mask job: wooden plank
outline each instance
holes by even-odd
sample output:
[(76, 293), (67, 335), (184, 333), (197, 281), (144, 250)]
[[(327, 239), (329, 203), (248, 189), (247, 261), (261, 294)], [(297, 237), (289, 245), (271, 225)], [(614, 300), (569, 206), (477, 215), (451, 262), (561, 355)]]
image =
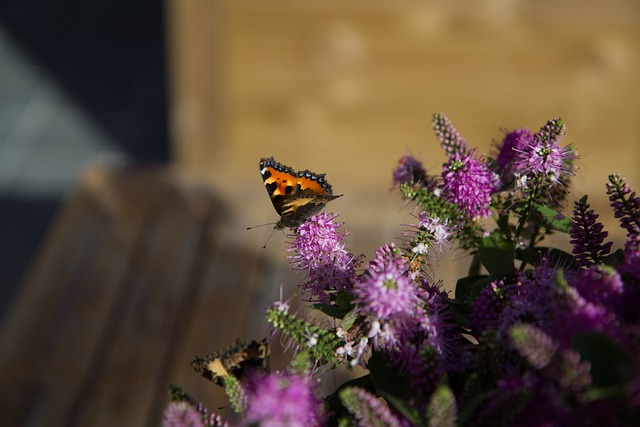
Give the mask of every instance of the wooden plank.
[(22, 292), (3, 326), (0, 342), (0, 377), (4, 385), (0, 397), (8, 405), (2, 421), (12, 425), (145, 425), (150, 412), (159, 412), (153, 405), (165, 393), (164, 370), (174, 355), (167, 331), (179, 330), (183, 305), (198, 284), (188, 281), (203, 236), (213, 233), (220, 208), (208, 193), (177, 185), (166, 171), (139, 171), (116, 173), (95, 170), (89, 174), (61, 212)]

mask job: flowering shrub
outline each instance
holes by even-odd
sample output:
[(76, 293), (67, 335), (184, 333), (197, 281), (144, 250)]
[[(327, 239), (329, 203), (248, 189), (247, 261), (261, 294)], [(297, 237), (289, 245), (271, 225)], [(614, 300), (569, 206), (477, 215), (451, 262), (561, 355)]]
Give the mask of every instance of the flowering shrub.
[[(268, 426), (327, 425), (350, 426), (529, 426), (640, 425), (640, 199), (620, 175), (610, 175), (606, 188), (615, 216), (627, 233), (625, 247), (614, 251), (586, 196), (574, 202), (571, 216), (565, 217), (558, 210), (567, 202), (568, 188), (575, 171), (576, 150), (570, 146), (560, 146), (566, 128), (560, 119), (549, 120), (536, 134), (521, 128), (506, 134), (492, 156), (482, 157), (467, 145), (445, 115), (433, 115), (434, 130), (448, 158), (440, 174), (430, 174), (416, 158), (404, 156), (392, 174), (396, 189), (419, 207), (415, 224), (408, 225), (396, 242), (383, 244), (370, 261), (350, 252), (343, 242), (346, 234), (335, 214), (320, 213), (290, 232), (289, 263), (304, 276), (299, 286), (304, 299), (335, 322), (313, 323), (290, 311), (287, 301), (277, 301), (267, 313), (267, 320), (294, 350), (286, 372), (254, 371), (240, 377), (222, 369), (219, 374), (238, 415), (235, 424)], [(226, 425), (218, 416), (211, 414), (176, 386), (172, 387), (173, 401), (164, 413), (164, 426)], [(449, 253), (456, 244), (473, 255), (468, 276), (458, 279), (453, 296), (428, 274), (431, 258)], [(350, 368), (359, 365), (366, 369), (366, 375), (347, 381), (328, 396), (318, 396), (315, 386), (322, 373), (340, 366)], [(541, 245), (551, 233), (567, 233), (573, 248), (571, 253)]]

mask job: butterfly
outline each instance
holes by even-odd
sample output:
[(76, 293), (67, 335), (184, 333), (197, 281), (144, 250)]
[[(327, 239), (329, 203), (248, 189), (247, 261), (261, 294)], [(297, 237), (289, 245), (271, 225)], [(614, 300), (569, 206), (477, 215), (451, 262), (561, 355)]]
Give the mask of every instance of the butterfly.
[(291, 228), (297, 227), (313, 215), (321, 211), (328, 202), (337, 198), (342, 195), (334, 195), (331, 185), (325, 179), (325, 174), (319, 174), (306, 170), (297, 172), (290, 167), (277, 162), (273, 157), (260, 159), (260, 172), (267, 191), (275, 209), (281, 218), (276, 224), (275, 229)]
[(249, 371), (267, 372), (268, 366), (268, 361), (270, 353), (269, 345), (266, 338), (258, 342), (254, 341), (247, 343), (238, 339), (235, 345), (226, 349), (221, 353), (217, 352), (206, 356), (199, 356), (195, 357), (191, 364), (195, 371), (205, 378), (223, 387), (225, 378), (231, 375), (239, 380), (243, 379)]

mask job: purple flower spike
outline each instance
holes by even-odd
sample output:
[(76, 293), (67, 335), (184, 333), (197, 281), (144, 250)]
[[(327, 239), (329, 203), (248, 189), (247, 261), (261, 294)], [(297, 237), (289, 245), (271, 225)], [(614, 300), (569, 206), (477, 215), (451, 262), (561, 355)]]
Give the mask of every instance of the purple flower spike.
[(420, 301), (416, 284), (407, 274), (404, 260), (391, 252), (385, 252), (384, 248), (379, 250), (379, 254), (356, 284), (353, 291), (361, 314), (368, 317), (370, 326), (369, 338), (373, 338), (375, 346), (390, 348), (396, 345), (398, 338), (397, 334), (402, 331), (411, 320), (415, 317)]
[(575, 202), (572, 219), (571, 234), (572, 240), (569, 242), (574, 245), (573, 252), (580, 266), (586, 266), (590, 264), (597, 263), (610, 252), (612, 242), (602, 244), (608, 235), (607, 231), (603, 231), (603, 225), (597, 221), (598, 216), (594, 211), (589, 209), (590, 205), (587, 202), (587, 196), (583, 196), (580, 200)]
[(503, 184), (507, 185), (512, 182), (517, 171), (512, 160), (517, 156), (518, 152), (524, 150), (522, 149), (534, 139), (528, 128), (524, 129), (517, 129), (506, 134), (498, 148), (498, 152), (496, 158), (496, 164), (502, 180)]
[(443, 114), (434, 114), (432, 118), (432, 125), (437, 137), (440, 140), (441, 146), (449, 156), (450, 156), (456, 153), (464, 154), (468, 153), (469, 148), (465, 140), (464, 140), (448, 118)]
[(487, 217), (491, 214), (490, 206), (492, 193), (497, 190), (499, 179), (482, 161), (474, 157), (475, 150), (468, 154), (461, 154), (457, 152), (451, 156), (442, 173), (443, 182), (442, 191), (444, 198), (460, 207), (472, 219)]
[(304, 272), (308, 275), (305, 280), (299, 285), (308, 301), (327, 303), (330, 299), (328, 293), (337, 291), (350, 289), (355, 278), (355, 269), (359, 263), (361, 258), (354, 255), (345, 249), (344, 239), (348, 233), (340, 230), (342, 224), (334, 222), (337, 215), (324, 212), (314, 216), (296, 228), (289, 250), (297, 253), (288, 257), (294, 269)]
[(202, 415), (192, 406), (185, 402), (171, 402), (163, 412), (162, 427), (204, 427), (204, 423), (202, 421)]
[(399, 160), (396, 168), (393, 172), (393, 182), (394, 186), (402, 184), (407, 184), (416, 183), (422, 181), (426, 178), (426, 171), (421, 162), (411, 155), (405, 155)]
[(255, 378), (247, 391), (247, 407), (244, 419), (244, 426), (260, 425), (262, 427), (295, 427), (316, 426), (320, 425), (320, 406), (308, 381), (301, 377), (290, 374), (277, 374), (273, 373), (263, 377)]
[(576, 151), (570, 146), (560, 147), (559, 143), (564, 135), (564, 126), (560, 120), (552, 119), (532, 138), (526, 139), (522, 147), (515, 149), (517, 154), (513, 159), (514, 172), (521, 182), (520, 186), (527, 192), (536, 190), (527, 187), (531, 185), (547, 187), (549, 191), (560, 184), (564, 184), (570, 176), (574, 175), (574, 161), (578, 157)]
[(525, 146), (534, 139), (528, 128), (524, 128), (522, 129), (517, 129), (506, 134), (503, 139), (502, 144), (498, 146), (498, 154), (496, 158), (496, 162), (499, 168), (504, 171), (510, 169), (513, 160), (517, 154), (517, 150), (521, 150)]
[(636, 197), (636, 192), (632, 190), (624, 178), (621, 178), (619, 174), (613, 174), (608, 177), (610, 182), (606, 185), (611, 205), (614, 209), (614, 216), (619, 219), (622, 227), (627, 230), (626, 253), (637, 257), (640, 252), (640, 198)]

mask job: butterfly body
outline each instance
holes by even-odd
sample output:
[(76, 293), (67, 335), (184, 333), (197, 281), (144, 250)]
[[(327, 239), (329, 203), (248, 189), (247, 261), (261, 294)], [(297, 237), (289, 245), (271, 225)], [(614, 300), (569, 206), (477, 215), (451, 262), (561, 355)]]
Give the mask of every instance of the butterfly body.
[(342, 195), (334, 195), (332, 187), (325, 179), (325, 174), (319, 174), (306, 170), (297, 172), (292, 168), (279, 163), (272, 157), (260, 159), (260, 172), (266, 188), (274, 207), (281, 218), (276, 225), (276, 229), (297, 227), (313, 215), (321, 211), (328, 202)]

